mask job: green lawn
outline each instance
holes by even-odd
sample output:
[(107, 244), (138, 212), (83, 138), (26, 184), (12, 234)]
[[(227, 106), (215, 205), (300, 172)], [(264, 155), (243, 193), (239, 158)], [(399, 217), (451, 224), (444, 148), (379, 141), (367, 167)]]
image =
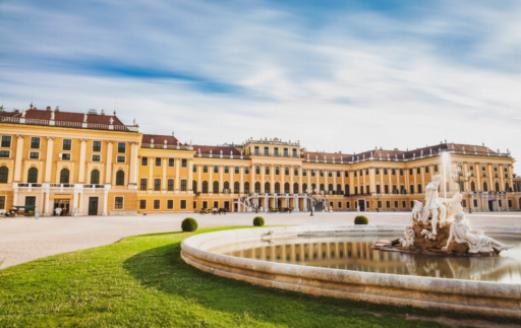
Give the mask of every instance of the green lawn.
[(180, 258), (180, 241), (190, 235), (185, 233), (169, 233), (131, 237), (111, 245), (42, 259), (0, 271), (0, 327), (57, 326), (72, 326), (101, 327), (111, 326), (154, 327), (374, 327), (390, 326), (397, 327), (432, 327), (438, 324), (426, 321), (407, 320), (405, 313), (411, 311), (407, 309), (399, 309), (331, 299), (319, 298), (255, 287), (247, 284), (217, 277), (201, 272), (185, 264)]

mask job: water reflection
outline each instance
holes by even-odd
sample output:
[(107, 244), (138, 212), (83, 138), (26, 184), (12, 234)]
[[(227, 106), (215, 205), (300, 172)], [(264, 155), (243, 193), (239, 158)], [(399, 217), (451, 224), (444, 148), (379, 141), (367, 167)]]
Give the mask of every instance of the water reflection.
[(512, 249), (502, 253), (500, 257), (444, 257), (424, 256), (374, 250), (373, 247), (374, 241), (360, 240), (352, 240), (348, 241), (327, 239), (309, 239), (301, 238), (297, 240), (291, 240), (230, 252), (229, 255), (248, 258), (261, 259), (278, 262), (295, 263), (303, 265), (372, 272), (451, 278), (502, 282), (509, 283), (521, 283), (521, 241), (503, 240), (507, 245), (513, 245)]

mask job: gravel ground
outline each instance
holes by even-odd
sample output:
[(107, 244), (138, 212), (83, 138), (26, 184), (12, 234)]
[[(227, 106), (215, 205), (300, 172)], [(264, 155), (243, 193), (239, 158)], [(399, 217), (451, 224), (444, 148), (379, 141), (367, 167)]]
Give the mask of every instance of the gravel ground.
[[(104, 245), (115, 242), (123, 237), (146, 233), (176, 231), (180, 230), (180, 223), (184, 217), (189, 216), (196, 218), (201, 227), (240, 225), (250, 225), (255, 214), (249, 213), (218, 215), (205, 215), (190, 213), (174, 214), (96, 217), (47, 217), (38, 219), (30, 218), (18, 218), (0, 219), (0, 269), (46, 256)], [(352, 224), (354, 216), (358, 213), (317, 213), (311, 218), (308, 213), (278, 214), (271, 214), (263, 213), (267, 225), (293, 225), (314, 224), (339, 225)], [(521, 227), (521, 212), (512, 213), (479, 213), (470, 215), (470, 220), (474, 227), (497, 226), (510, 226)], [(389, 224), (404, 225), (409, 221), (410, 213), (397, 212), (395, 213), (366, 213), (372, 224)]]

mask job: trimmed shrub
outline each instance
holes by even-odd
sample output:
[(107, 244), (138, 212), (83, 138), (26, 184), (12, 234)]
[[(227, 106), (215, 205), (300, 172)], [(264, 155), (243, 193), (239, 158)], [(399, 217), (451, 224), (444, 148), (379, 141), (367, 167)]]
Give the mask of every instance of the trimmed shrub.
[(197, 222), (194, 218), (188, 217), (182, 221), (182, 226), (181, 224), (182, 230), (182, 231), (187, 232), (189, 232), (196, 231), (198, 227), (198, 223)]
[(253, 225), (258, 227), (263, 226), (264, 226), (264, 218), (260, 216), (256, 216), (253, 220)]
[(363, 225), (363, 224), (367, 225), (368, 223), (369, 222), (367, 217), (362, 215), (359, 215), (355, 217), (354, 222), (355, 225)]

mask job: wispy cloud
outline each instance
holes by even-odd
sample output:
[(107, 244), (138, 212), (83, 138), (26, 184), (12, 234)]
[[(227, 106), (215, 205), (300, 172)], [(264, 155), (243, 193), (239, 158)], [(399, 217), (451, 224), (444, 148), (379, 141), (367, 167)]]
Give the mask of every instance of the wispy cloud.
[(510, 148), (517, 159), (521, 159), (521, 14), (520, 2), (504, 1), (500, 7), (485, 1), (308, 1), (223, 1), (96, 1), (79, 3), (55, 1), (7, 1), (0, 2), (0, 102), (9, 107), (25, 107), (31, 100), (37, 105), (57, 104), (65, 108), (84, 110), (93, 107), (117, 110), (127, 121), (136, 116), (145, 131), (175, 132), (182, 139), (203, 143), (239, 142), (250, 136), (277, 136), (289, 139), (301, 139), (303, 145), (313, 149), (359, 151), (376, 146), (393, 147), (416, 147), (446, 139), (459, 142), (478, 143), (484, 142), (493, 147)]

